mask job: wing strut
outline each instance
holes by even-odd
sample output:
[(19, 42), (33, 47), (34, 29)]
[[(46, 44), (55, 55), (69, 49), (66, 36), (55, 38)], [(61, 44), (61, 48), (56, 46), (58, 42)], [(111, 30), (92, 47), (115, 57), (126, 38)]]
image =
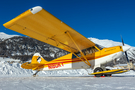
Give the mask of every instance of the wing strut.
[[(85, 56), (76, 43), (70, 34), (69, 31), (64, 32), (68, 35), (75, 45), (81, 54), (84, 58), (85, 60), (84, 60), (79, 57), (74, 53), (72, 53), (84, 62), (89, 66), (91, 66), (91, 65)], [(84, 61), (86, 60), (86, 62)]]

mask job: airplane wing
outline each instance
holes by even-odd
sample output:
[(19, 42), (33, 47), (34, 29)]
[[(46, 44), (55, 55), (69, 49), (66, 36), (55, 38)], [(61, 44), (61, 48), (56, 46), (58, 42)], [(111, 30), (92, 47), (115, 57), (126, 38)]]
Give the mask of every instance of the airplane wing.
[(38, 40), (49, 44), (54, 46), (65, 50), (71, 52), (77, 52), (79, 51), (76, 45), (78, 45), (79, 49), (82, 50), (92, 46), (95, 46), (95, 44), (91, 41), (73, 29), (51, 14), (42, 8), (43, 7), (38, 6), (36, 7), (35, 7), (26, 11), (10, 21), (4, 24), (3, 25), (7, 28), (20, 33), (28, 36)]

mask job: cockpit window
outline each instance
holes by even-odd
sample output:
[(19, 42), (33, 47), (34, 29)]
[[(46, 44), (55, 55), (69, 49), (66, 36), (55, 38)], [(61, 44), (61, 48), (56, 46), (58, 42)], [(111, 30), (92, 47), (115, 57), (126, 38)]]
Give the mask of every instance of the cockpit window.
[[(88, 49), (83, 49), (82, 52), (85, 56), (86, 55), (94, 53), (98, 51), (93, 45), (92, 47), (86, 48)], [(80, 52), (76, 52), (78, 53), (74, 53), (79, 57), (81, 57), (81, 56)], [(75, 58), (74, 56), (73, 58)], [(99, 47), (98, 46), (98, 48), (99, 48)]]
[(98, 51), (93, 45), (92, 47), (90, 47), (86, 49), (88, 53), (89, 54), (94, 53)]
[(104, 47), (98, 44), (95, 44), (97, 48), (98, 47), (101, 51)]

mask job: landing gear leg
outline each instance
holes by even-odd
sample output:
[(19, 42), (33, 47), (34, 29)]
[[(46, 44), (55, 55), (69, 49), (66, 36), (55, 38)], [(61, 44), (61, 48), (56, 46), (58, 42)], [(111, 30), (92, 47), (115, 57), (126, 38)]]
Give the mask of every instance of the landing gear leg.
[(86, 69), (85, 69), (88, 73), (90, 75), (89, 71)]
[(36, 74), (41, 70), (38, 70), (34, 75), (33, 73), (33, 77), (34, 77), (38, 76)]

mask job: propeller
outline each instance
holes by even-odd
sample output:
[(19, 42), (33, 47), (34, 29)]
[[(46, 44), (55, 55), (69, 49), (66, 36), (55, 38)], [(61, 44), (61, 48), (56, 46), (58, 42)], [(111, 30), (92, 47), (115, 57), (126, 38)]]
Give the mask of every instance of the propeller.
[(129, 62), (128, 55), (127, 54), (127, 50), (131, 47), (125, 46), (122, 36), (121, 37), (123, 48), (123, 50), (125, 54), (128, 64)]

